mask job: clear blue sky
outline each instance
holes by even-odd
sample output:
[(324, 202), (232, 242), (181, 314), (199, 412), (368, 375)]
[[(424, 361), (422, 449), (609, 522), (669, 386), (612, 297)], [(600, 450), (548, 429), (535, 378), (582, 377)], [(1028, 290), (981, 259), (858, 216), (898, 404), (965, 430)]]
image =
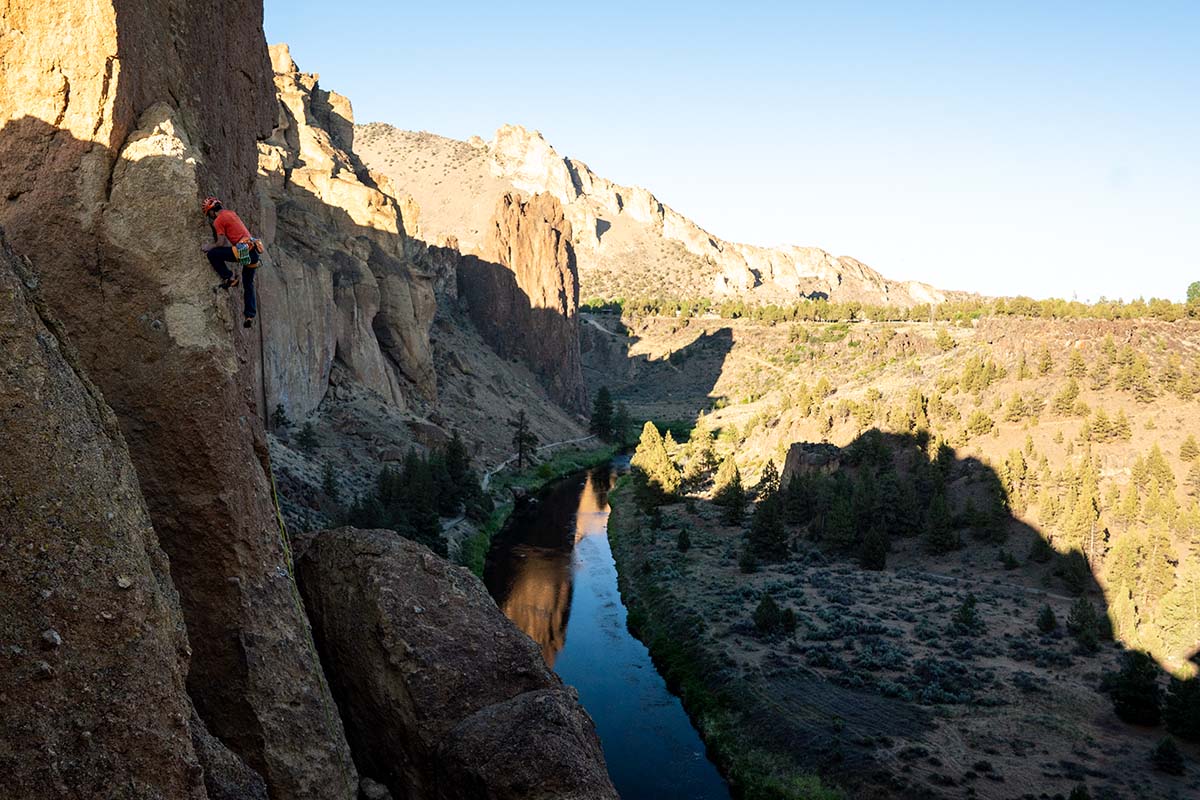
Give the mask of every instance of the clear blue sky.
[(1188, 282), (1200, 279), (1200, 2), (722, 2), (502, 2), (408, 3), (377, 0), (265, 0), (268, 41), (288, 41), (302, 70), (321, 73), (323, 86), (351, 97), (358, 122), (377, 121), (458, 138), (490, 134), (505, 121), (539, 129), (557, 149), (619, 183), (641, 185), (718, 236), (758, 244), (804, 244), (858, 257), (888, 276), (989, 293), (1082, 298), (1160, 296), (1182, 299)]

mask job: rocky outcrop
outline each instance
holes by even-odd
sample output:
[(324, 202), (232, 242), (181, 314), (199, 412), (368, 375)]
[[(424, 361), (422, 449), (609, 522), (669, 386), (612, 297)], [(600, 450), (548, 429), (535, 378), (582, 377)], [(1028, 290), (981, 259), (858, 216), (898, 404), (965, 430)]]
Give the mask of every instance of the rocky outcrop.
[(204, 782), (189, 737), (190, 707), (184, 686), (189, 650), (167, 560), (159, 547), (120, 429), (99, 391), (84, 374), (61, 329), (18, 278), (35, 281), (0, 240), (0, 506), (5, 512), (0, 542), (0, 703), (4, 708), (0, 736), (0, 796), (8, 798), (100, 797), (121, 786), (125, 797), (205, 798)]
[(270, 48), (278, 101), (278, 118), (270, 138), (259, 145), (261, 186), (266, 212), (264, 227), (274, 267), (263, 272), (264, 295), (268, 298), (264, 395), (269, 409), (281, 405), (292, 418), (303, 418), (318, 406), (326, 393), (334, 359), (345, 367), (350, 378), (403, 410), (414, 392), (427, 399), (436, 398), (436, 381), (428, 332), (436, 310), (434, 272), (417, 266), (425, 248), (407, 234), (401, 207), (353, 155), (353, 120), (349, 100), (319, 87), (318, 76), (299, 72), (285, 44)]
[(424, 547), (390, 532), (344, 528), (310, 535), (297, 545), (297, 575), (323, 659), (362, 773), (387, 785), (396, 797), (431, 798), (615, 797), (591, 720), (545, 664), (536, 646), (500, 613), (480, 582), (464, 569), (451, 566)]
[(538, 194), (528, 200), (506, 193), (497, 205), (488, 237), (477, 254), (464, 256), (458, 267), (458, 295), (466, 301), (472, 321), (500, 356), (523, 359), (539, 377), (553, 398), (571, 410), (585, 411), (588, 400), (581, 367), (578, 307), (579, 294), (577, 270), (571, 242), (572, 226), (564, 217), (561, 204), (551, 194)]
[(890, 280), (855, 259), (810, 247), (760, 247), (721, 240), (662, 202), (644, 188), (618, 185), (596, 174), (585, 163), (559, 155), (540, 133), (515, 125), (502, 125), (489, 143), (476, 139), (471, 144), (375, 124), (361, 128), (362, 158), (394, 181), (401, 191), (413, 195), (427, 211), (427, 235), (455, 235), (469, 248), (486, 239), (486, 210), (480, 200), (481, 193), (493, 197), (513, 189), (526, 194), (549, 193), (559, 200), (572, 229), (584, 297), (653, 296), (741, 298), (766, 303), (788, 303), (810, 296), (838, 301), (907, 306), (943, 301), (946, 294), (926, 284)]
[(840, 468), (842, 457), (842, 449), (830, 443), (795, 442), (789, 446), (781, 476), (781, 482), (785, 485), (792, 477), (816, 474), (829, 474), (835, 472)]
[[(258, 207), (256, 140), (271, 135), (275, 94), (261, 28), (261, 4), (245, 0), (222, 3), (221, 15), (238, 25), (214, 24), (210, 7), (181, 0), (146, 3), (7, 1), (0, 18), (0, 218), (15, 245), (31, 258), (50, 308), (61, 318), (88, 374), (100, 386), (120, 422), (156, 532), (171, 561), (193, 654), (187, 688), (210, 731), (265, 777), (275, 798), (351, 797), (358, 783), (310, 641), (308, 627), (292, 585), (270, 486), (264, 430), (256, 409), (259, 340), (233, 326), (239, 299), (213, 293), (214, 276), (197, 248), (210, 236), (197, 204), (206, 193), (219, 195), (257, 231), (265, 220)], [(142, 714), (177, 713), (152, 690), (128, 702)], [(113, 669), (138, 670), (168, 682), (171, 674), (149, 658)], [(68, 547), (62, 536), (48, 538), (46, 547)], [(186, 741), (186, 712), (178, 730)]]

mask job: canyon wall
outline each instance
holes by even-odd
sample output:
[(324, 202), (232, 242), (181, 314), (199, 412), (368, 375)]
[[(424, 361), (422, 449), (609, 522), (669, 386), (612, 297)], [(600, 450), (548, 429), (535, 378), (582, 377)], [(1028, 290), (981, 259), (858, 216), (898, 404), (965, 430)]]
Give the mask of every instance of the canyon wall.
[[(353, 120), (349, 100), (319, 87), (317, 76), (300, 72), (284, 44), (270, 48), (278, 99), (278, 118), (270, 138), (260, 144), (260, 187), (266, 211), (262, 233), (270, 244), (271, 265), (262, 275), (266, 314), (272, 315), (264, 325), (264, 396), (267, 409), (281, 405), (292, 418), (302, 418), (321, 404), (335, 359), (346, 368), (348, 377), (403, 410), (414, 395), (436, 400), (436, 379), (428, 333), (436, 310), (434, 281), (445, 262), (424, 258), (425, 248), (406, 233), (401, 207), (353, 156)], [(428, 260), (438, 268), (419, 267), (420, 260)]]
[(256, 230), (265, 220), (258, 203), (258, 142), (274, 129), (274, 87), (261, 26), (261, 4), (247, 0), (220, 3), (174, 0), (158, 3), (4, 0), (0, 21), (0, 219), (15, 246), (31, 259), (45, 297), (79, 351), (81, 363), (115, 411), (179, 594), (192, 652), (188, 688), (200, 716), (216, 736), (265, 776), (275, 797), (351, 797), (356, 789), (354, 769), (310, 640), (308, 625), (294, 588), (271, 493), (264, 431), (256, 407), (259, 342), (234, 325), (240, 299), (213, 292), (215, 277), (198, 248), (211, 234), (198, 206), (201, 196), (217, 194)]
[(527, 200), (505, 193), (496, 207), (488, 237), (476, 254), (464, 256), (459, 265), (458, 295), (466, 301), (472, 321), (501, 356), (523, 359), (545, 384), (552, 397), (568, 409), (584, 413), (588, 406), (587, 390), (582, 377), (578, 308), (579, 294), (577, 270), (571, 241), (572, 227), (564, 217), (561, 204), (550, 194), (538, 194)]

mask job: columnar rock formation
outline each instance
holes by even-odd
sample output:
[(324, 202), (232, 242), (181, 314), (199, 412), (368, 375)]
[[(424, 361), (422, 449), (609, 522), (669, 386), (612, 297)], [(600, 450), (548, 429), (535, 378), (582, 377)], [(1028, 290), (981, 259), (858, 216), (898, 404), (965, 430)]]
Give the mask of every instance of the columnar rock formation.
[(347, 369), (349, 377), (402, 409), (414, 392), (427, 399), (436, 398), (436, 381), (428, 333), (436, 308), (433, 273), (416, 265), (425, 248), (407, 235), (401, 209), (353, 155), (353, 122), (349, 100), (319, 87), (317, 76), (299, 72), (285, 44), (271, 47), (279, 114), (271, 137), (259, 146), (265, 216), (263, 230), (271, 246), (272, 268), (263, 272), (264, 295), (270, 300), (265, 335), (265, 396), (268, 409), (280, 404), (295, 418), (311, 413), (324, 396), (335, 359)]
[(62, 796), (103, 796), (111, 786), (129, 787), (137, 797), (204, 798), (205, 792), (187, 728), (190, 709), (184, 687), (188, 656), (187, 640), (166, 557), (159, 548), (118, 423), (98, 390), (82, 372), (61, 328), (18, 280), (17, 269), (32, 283), (34, 279), (0, 240), (0, 504), (4, 514), (0, 551), (0, 690), (4, 710), (0, 733), (0, 797), (15, 798)]
[(475, 255), (464, 256), (459, 265), (458, 294), (467, 302), (472, 320), (483, 335), (502, 356), (521, 358), (531, 366), (555, 399), (571, 410), (584, 411), (587, 407), (587, 390), (583, 381), (579, 348), (578, 279), (571, 239), (572, 225), (564, 218), (561, 204), (550, 194), (539, 194), (526, 201), (512, 194), (504, 194), (497, 205), (488, 237)]
[(448, 565), (426, 548), (390, 532), (343, 528), (305, 536), (298, 546), (297, 576), (311, 615), (318, 644), (349, 731), (357, 761), (364, 774), (388, 784), (395, 796), (420, 800), (570, 798), (615, 798), (593, 724), (574, 696), (546, 666), (536, 646), (497, 609), (481, 583), (465, 569)]
[(490, 141), (458, 142), (429, 134), (400, 131), (378, 123), (360, 128), (360, 153), (368, 163), (391, 178), (401, 191), (413, 195), (426, 210), (428, 235), (456, 235), (467, 249), (479, 245), (486, 237), (487, 207), (479, 200), (515, 190), (526, 194), (547, 192), (559, 200), (572, 228), (584, 296), (631, 296), (742, 297), (763, 302), (787, 302), (810, 296), (858, 302), (907, 306), (944, 300), (945, 294), (923, 283), (891, 281), (855, 259), (811, 247), (762, 247), (729, 242), (710, 234), (642, 188), (618, 185), (594, 173), (585, 163), (559, 155), (540, 133), (515, 125), (503, 125)]
[[(269, 483), (264, 432), (251, 391), (258, 371), (256, 339), (233, 327), (237, 300), (213, 293), (214, 276), (197, 248), (210, 234), (197, 206), (204, 194), (220, 195), (256, 229), (264, 221), (257, 204), (257, 139), (268, 137), (274, 122), (274, 89), (261, 28), (261, 5), (250, 0), (221, 3), (220, 16), (239, 25), (214, 24), (214, 5), (177, 0), (155, 4), (7, 1), (0, 8), (0, 197), (0, 219), (18, 249), (30, 256), (47, 300), (79, 350), (82, 363), (117, 414), (156, 530), (172, 564), (193, 654), (187, 685), (201, 717), (218, 737), (266, 777), (275, 797), (347, 798), (355, 792), (354, 772), (291, 580)], [(156, 704), (152, 691), (136, 705)]]

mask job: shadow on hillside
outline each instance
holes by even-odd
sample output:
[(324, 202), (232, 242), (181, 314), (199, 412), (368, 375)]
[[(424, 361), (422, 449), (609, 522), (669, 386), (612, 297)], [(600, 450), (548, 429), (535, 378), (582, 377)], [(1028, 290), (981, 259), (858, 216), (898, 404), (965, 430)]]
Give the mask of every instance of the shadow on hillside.
[[(1053, 650), (1060, 666), (1072, 663), (1094, 671), (1096, 654), (1129, 653), (1123, 644), (1112, 640), (1107, 622), (1109, 603), (1084, 554), (1077, 548), (1061, 554), (1049, 547), (1049, 536), (1013, 516), (1003, 480), (993, 469), (975, 458), (961, 458), (945, 444), (933, 451), (927, 434), (884, 433), (872, 428), (846, 447), (812, 443), (793, 443), (782, 476), (780, 496), (791, 547), (858, 560), (864, 576), (870, 574), (867, 559), (870, 548), (881, 540), (888, 554), (896, 542), (909, 539), (930, 554), (918, 570), (910, 565), (894, 573), (897, 577), (922, 579), (964, 595), (978, 591), (981, 607), (996, 588), (1029, 594), (1027, 636), (988, 638), (986, 631), (976, 634), (986, 645), (977, 651), (968, 630), (939, 633), (940, 669), (949, 666), (931, 685), (938, 699), (919, 702), (986, 703), (986, 671), (973, 661), (985, 653), (1031, 663)], [(790, 712), (782, 716), (765, 707), (751, 711), (774, 748), (810, 754), (810, 765), (855, 784), (880, 782), (894, 792), (896, 776), (873, 761), (871, 739), (895, 734), (890, 718), (879, 710), (888, 703), (911, 710), (913, 701), (883, 700), (901, 690), (885, 688), (869, 673), (856, 669), (832, 674), (833, 689), (818, 686), (822, 681), (798, 675), (774, 700)], [(1065, 631), (1067, 620), (1060, 599), (1057, 631), (1039, 635), (1035, 623), (1043, 595), (1088, 598), (1099, 614), (1095, 642)], [(1041, 574), (1041, 584), (1027, 586), (995, 576), (948, 575), (949, 567), (961, 563), (961, 551), (975, 548), (993, 551), (983, 558), (997, 562), (1006, 551), (1013, 560), (1005, 568)], [(904, 617), (941, 624), (924, 618), (915, 594), (892, 598), (877, 621), (893, 618), (898, 610)], [(829, 734), (828, 718), (841, 719), (839, 734)], [(830, 587), (830, 591), (852, 601), (847, 587)], [(1158, 680), (1165, 686), (1167, 672), (1159, 668)], [(1200, 667), (1199, 650), (1188, 657)], [(867, 688), (854, 686), (866, 674)], [(939, 569), (938, 560), (947, 561), (947, 569)], [(846, 658), (854, 651), (845, 644)]]
[(635, 417), (664, 421), (693, 420), (702, 412), (710, 412), (716, 399), (712, 395), (734, 343), (732, 328), (723, 327), (711, 332), (703, 332), (687, 345), (674, 351), (664, 358), (652, 358), (648, 355), (629, 356), (630, 350), (640, 340), (632, 334), (619, 315), (583, 314), (581, 347), (584, 351), (584, 371), (592, 394), (602, 386), (607, 386), (616, 400), (626, 402), (635, 412)]

